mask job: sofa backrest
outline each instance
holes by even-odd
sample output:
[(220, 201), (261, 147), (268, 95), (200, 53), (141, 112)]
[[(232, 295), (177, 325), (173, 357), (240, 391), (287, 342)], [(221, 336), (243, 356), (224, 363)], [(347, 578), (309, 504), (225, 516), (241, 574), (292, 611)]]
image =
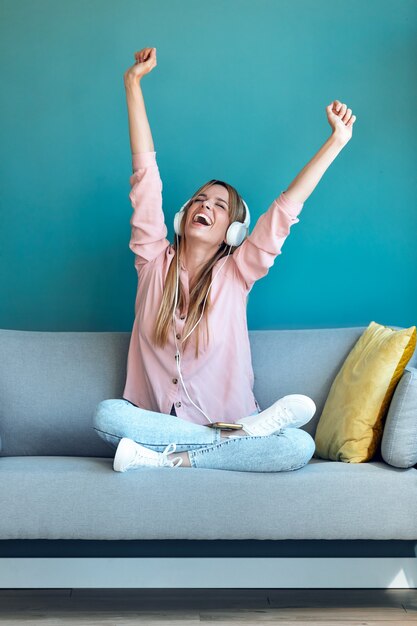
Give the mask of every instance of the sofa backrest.
[[(124, 388), (130, 332), (49, 332), (0, 329), (0, 431), (1, 445), (0, 456), (49, 455), (113, 457), (115, 452), (92, 430), (92, 418), (96, 405), (104, 399), (121, 398)], [(254, 394), (263, 410), (282, 396), (293, 393), (310, 395), (318, 409), (313, 419), (302, 428), (314, 436), (319, 418), (332, 383), (349, 352), (367, 326), (343, 328), (280, 330), (253, 330), (249, 332), (255, 381)], [(417, 366), (417, 353), (408, 364)], [(396, 330), (403, 327), (391, 326)]]

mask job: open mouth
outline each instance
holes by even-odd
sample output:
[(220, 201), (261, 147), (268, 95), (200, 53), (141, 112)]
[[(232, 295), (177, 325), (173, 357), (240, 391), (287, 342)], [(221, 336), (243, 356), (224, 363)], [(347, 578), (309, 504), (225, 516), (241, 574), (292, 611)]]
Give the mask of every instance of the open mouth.
[(198, 227), (208, 227), (212, 225), (210, 222), (209, 218), (205, 215), (201, 213), (197, 213), (194, 217), (192, 221), (192, 225)]

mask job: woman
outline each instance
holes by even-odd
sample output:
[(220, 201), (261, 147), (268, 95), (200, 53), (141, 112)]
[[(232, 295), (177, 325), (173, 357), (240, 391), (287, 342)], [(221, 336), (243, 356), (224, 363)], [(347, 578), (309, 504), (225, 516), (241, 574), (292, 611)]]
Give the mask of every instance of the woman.
[[(325, 108), (332, 133), (320, 150), (258, 220), (250, 236), (246, 237), (250, 217), (248, 207), (235, 188), (224, 181), (212, 179), (202, 185), (184, 205), (174, 218), (175, 244), (169, 244), (162, 208), (162, 184), (140, 84), (143, 77), (157, 65), (155, 48), (144, 48), (135, 54), (135, 64), (124, 73), (133, 168), (130, 197), (132, 208), (130, 249), (134, 252), (138, 281), (134, 321), (128, 355), (126, 383), (122, 399), (111, 399), (100, 402), (94, 414), (94, 428), (99, 436), (116, 450), (112, 469), (122, 472), (146, 466), (189, 467), (268, 472), (294, 470), (303, 467), (313, 456), (315, 445), (313, 438), (300, 427), (312, 418), (316, 410), (313, 399), (301, 394), (286, 395), (262, 412), (252, 392), (254, 382), (246, 317), (247, 298), (254, 283), (269, 271), (305, 202), (330, 164), (352, 136), (352, 127), (356, 118), (345, 104), (336, 100)], [(203, 342), (198, 333), (205, 330)]]

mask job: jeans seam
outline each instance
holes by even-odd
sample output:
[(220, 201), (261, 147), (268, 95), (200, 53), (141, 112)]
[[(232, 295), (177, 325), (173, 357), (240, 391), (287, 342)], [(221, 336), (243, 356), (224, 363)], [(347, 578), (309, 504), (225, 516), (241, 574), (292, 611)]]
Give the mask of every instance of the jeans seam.
[(106, 431), (104, 431), (93, 426), (93, 429), (98, 432), (100, 432), (104, 434), (108, 435), (121, 439), (122, 437), (122, 436), (114, 434), (115, 433), (110, 433)]

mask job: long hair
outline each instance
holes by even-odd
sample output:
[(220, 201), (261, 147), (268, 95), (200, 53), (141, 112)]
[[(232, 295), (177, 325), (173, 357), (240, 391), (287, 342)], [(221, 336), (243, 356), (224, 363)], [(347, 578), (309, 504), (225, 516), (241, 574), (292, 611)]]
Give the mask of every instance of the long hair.
[[(154, 327), (153, 339), (154, 345), (164, 348), (168, 339), (168, 333), (172, 333), (172, 319), (175, 302), (175, 297), (177, 274), (177, 256), (179, 252), (179, 259), (183, 258), (185, 241), (184, 230), (189, 210), (195, 197), (214, 184), (219, 184), (226, 188), (229, 194), (229, 225), (235, 221), (245, 222), (245, 208), (241, 197), (234, 187), (223, 181), (212, 179), (201, 186), (184, 208), (184, 213), (181, 223), (181, 233), (178, 237), (179, 247), (178, 252), (176, 236), (173, 246), (175, 255), (170, 265), (165, 282), (162, 299)], [(189, 304), (187, 317), (183, 332), (185, 337), (202, 315), (203, 304), (212, 280), (212, 268), (218, 260), (228, 254), (229, 246), (223, 241), (216, 252), (201, 269), (196, 276), (195, 283), (189, 296)], [(209, 341), (208, 320), (208, 314), (211, 309), (210, 290), (205, 304), (204, 313), (200, 322), (183, 344), (184, 348), (196, 332), (195, 358), (198, 358), (200, 324), (205, 323), (207, 341)], [(177, 304), (181, 313), (185, 308), (185, 295), (180, 280), (179, 283), (179, 294)], [(238, 246), (232, 246), (230, 250), (231, 255)]]

